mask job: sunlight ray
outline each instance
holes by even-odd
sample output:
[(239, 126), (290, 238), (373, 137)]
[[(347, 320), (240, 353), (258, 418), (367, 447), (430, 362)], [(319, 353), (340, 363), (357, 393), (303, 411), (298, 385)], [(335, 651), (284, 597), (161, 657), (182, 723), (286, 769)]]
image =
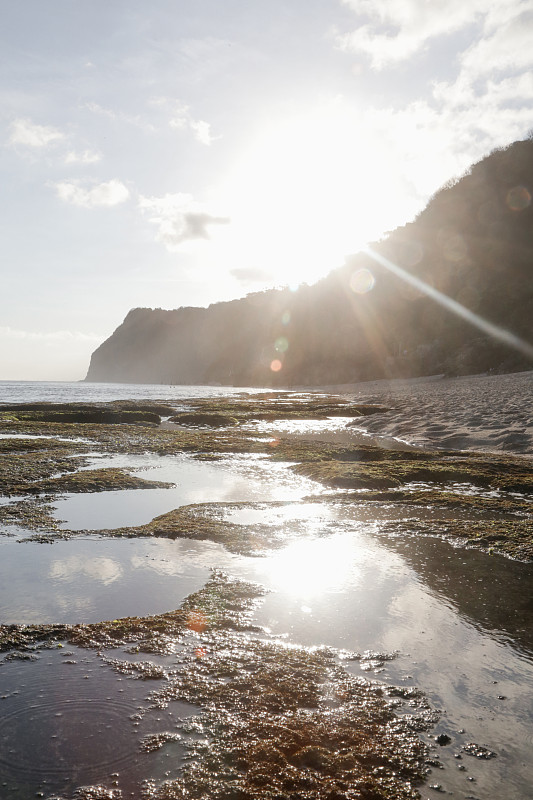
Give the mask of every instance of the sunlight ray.
[(516, 335), (505, 329), (490, 322), (450, 297), (436, 289), (427, 283), (380, 254), (370, 247), (365, 247), (364, 251), (374, 260), (390, 272), (400, 278), (461, 318), (493, 338), (533, 359), (533, 346)]

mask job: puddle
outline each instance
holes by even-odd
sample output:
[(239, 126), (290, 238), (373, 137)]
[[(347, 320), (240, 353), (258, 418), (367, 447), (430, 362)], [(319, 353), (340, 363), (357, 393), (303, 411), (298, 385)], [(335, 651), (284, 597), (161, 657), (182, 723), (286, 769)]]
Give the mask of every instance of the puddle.
[(264, 421), (246, 423), (243, 427), (257, 432), (274, 435), (295, 436), (354, 446), (361, 445), (375, 445), (386, 449), (403, 450), (416, 450), (421, 448), (402, 437), (381, 435), (369, 432), (363, 427), (356, 425), (353, 417), (340, 417), (336, 416), (323, 420), (287, 419), (268, 422)]
[(56, 502), (56, 518), (62, 521), (62, 529), (85, 530), (100, 530), (145, 524), (157, 516), (184, 505), (196, 503), (217, 502), (295, 501), (306, 495), (323, 491), (323, 487), (313, 481), (293, 474), (284, 463), (275, 464), (263, 457), (251, 456), (234, 456), (213, 462), (197, 460), (187, 456), (165, 457), (146, 455), (121, 457), (95, 461), (90, 467), (128, 467), (146, 479), (174, 482), (175, 488), (116, 491), (70, 495)]
[[(7, 800), (26, 800), (30, 797), (70, 793), (78, 786), (100, 783), (118, 788), (123, 798), (138, 798), (141, 781), (150, 778), (158, 781), (177, 776), (185, 751), (184, 745), (177, 740), (155, 753), (140, 752), (140, 739), (149, 734), (175, 730), (179, 719), (196, 713), (197, 709), (185, 703), (173, 702), (168, 708), (146, 713), (146, 682), (132, 680), (117, 674), (93, 652), (70, 647), (59, 649), (44, 649), (35, 655), (36, 661), (5, 660), (1, 665), (0, 770), (1, 797)], [(150, 681), (151, 688), (161, 682)]]
[[(419, 686), (442, 715), (439, 728), (452, 738), (448, 748), (433, 744), (434, 752), (446, 769), (433, 771), (429, 784), (439, 783), (457, 798), (505, 796), (506, 800), (524, 800), (530, 796), (533, 774), (531, 758), (533, 710), (533, 608), (532, 603), (533, 567), (473, 551), (456, 550), (448, 543), (434, 538), (392, 539), (379, 536), (379, 525), (338, 520), (328, 523), (331, 535), (293, 541), (270, 558), (245, 564), (240, 574), (272, 588), (255, 616), (275, 634), (287, 634), (288, 641), (309, 646), (319, 643), (353, 651), (399, 652), (398, 658), (377, 665), (375, 677), (388, 683)], [(454, 758), (470, 740), (487, 746), (498, 754), (491, 762), (468, 757)]]
[[(185, 597), (205, 584), (213, 565), (271, 589), (256, 613), (256, 620), (291, 643), (313, 646), (320, 644), (351, 651), (399, 652), (396, 660), (371, 663), (370, 677), (389, 683), (420, 687), (442, 714), (438, 729), (452, 739), (446, 747), (431, 744), (444, 769), (434, 769), (428, 784), (438, 784), (458, 798), (504, 797), (508, 800), (529, 799), (533, 776), (531, 757), (533, 710), (533, 567), (481, 552), (457, 548), (435, 537), (388, 536), (380, 521), (407, 516), (402, 508), (289, 502), (317, 491), (317, 485), (261, 458), (234, 458), (211, 462), (180, 458), (126, 457), (105, 460), (105, 466), (130, 465), (148, 479), (176, 481), (176, 489), (115, 492), (69, 497), (58, 504), (58, 514), (71, 528), (102, 528), (143, 523), (166, 510), (194, 502), (282, 502), (286, 505), (231, 509), (225, 518), (237, 524), (270, 524), (285, 532), (288, 544), (268, 557), (250, 559), (229, 554), (219, 544), (189, 540), (77, 538), (48, 545), (0, 541), (0, 615), (3, 622), (87, 622), (133, 615), (143, 616), (177, 608)], [(130, 761), (130, 740), (117, 742), (117, 764), (109, 764), (96, 751), (90, 757), (66, 747), (70, 776), (51, 774), (52, 755), (44, 755), (37, 777), (18, 769), (36, 743), (29, 707), (37, 702), (37, 725), (47, 738), (56, 713), (68, 711), (81, 727), (85, 700), (93, 699), (87, 722), (116, 728), (115, 708), (122, 716), (122, 706), (102, 705), (108, 684), (98, 682), (98, 694), (86, 695), (75, 670), (71, 695), (38, 695), (38, 681), (13, 716), (7, 700), (1, 701), (7, 721), (0, 724), (0, 767), (7, 798), (26, 798), (42, 788), (44, 779), (71, 785), (73, 764), (92, 776), (90, 760), (109, 773), (148, 776), (142, 761)], [(25, 675), (39, 674), (32, 663), (8, 662), (0, 667), (1, 694), (9, 694)], [(469, 757), (461, 748), (468, 742), (477, 742), (498, 754), (488, 762)], [(429, 533), (438, 509), (418, 509), (417, 517), (426, 519)], [(8, 731), (10, 724), (23, 743), (16, 749)], [(95, 662), (91, 668), (99, 675), (113, 674)], [(64, 663), (54, 652), (50, 673)], [(369, 678), (355, 662), (350, 669)]]
[(283, 419), (271, 421), (257, 421), (248, 423), (243, 426), (244, 430), (248, 428), (261, 433), (278, 433), (303, 435), (308, 434), (333, 433), (341, 431), (345, 431), (347, 424), (354, 419), (351, 417), (332, 417), (327, 419), (319, 420), (293, 419)]
[(0, 543), (0, 620), (4, 623), (24, 624), (58, 622), (69, 623), (97, 621), (135, 615), (142, 616), (160, 613), (177, 608), (184, 598), (204, 585), (212, 567), (219, 566), (231, 570), (235, 558), (217, 544), (187, 540), (149, 539), (125, 539), (115, 540), (94, 538), (56, 542), (52, 545), (3, 539)]

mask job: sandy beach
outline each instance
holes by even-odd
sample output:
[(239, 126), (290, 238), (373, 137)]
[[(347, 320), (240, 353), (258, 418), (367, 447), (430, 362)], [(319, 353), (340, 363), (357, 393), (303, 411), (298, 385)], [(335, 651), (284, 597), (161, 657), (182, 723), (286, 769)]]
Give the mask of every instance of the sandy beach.
[(390, 411), (365, 418), (351, 427), (350, 438), (357, 439), (363, 431), (376, 437), (383, 445), (383, 439), (398, 439), (413, 445), (429, 448), (502, 452), (533, 456), (533, 371), (499, 375), (479, 375), (451, 378), (440, 376), (407, 380), (384, 380), (358, 384), (327, 387), (327, 391), (348, 395), (357, 402), (381, 403), (391, 407)]

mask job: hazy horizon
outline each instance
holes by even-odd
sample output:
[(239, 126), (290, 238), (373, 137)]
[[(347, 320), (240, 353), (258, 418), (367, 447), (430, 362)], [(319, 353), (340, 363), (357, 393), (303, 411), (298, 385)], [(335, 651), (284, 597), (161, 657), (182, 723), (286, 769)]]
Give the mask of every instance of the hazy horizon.
[(139, 0), (74, 4), (66, 0), (30, 1), (4, 9), (1, 144), (3, 175), (4, 276), (2, 298), (0, 380), (79, 380), (85, 377), (92, 351), (117, 328), (132, 307), (204, 306), (275, 286), (315, 282), (367, 243), (413, 218), (437, 189), (495, 148), (525, 137), (531, 125), (533, 91), (532, 10), (520, 0), (507, 0), (496, 7), (480, 0), (426, 3), (421, 0), (338, 0), (259, 4), (203, 0), (179, 9), (169, 0), (156, 0), (148, 7)]

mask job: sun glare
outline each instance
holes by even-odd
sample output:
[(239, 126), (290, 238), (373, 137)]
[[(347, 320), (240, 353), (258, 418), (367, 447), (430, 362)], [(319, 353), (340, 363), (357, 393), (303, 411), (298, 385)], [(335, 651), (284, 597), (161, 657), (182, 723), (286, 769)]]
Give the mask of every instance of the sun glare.
[(300, 599), (309, 601), (331, 591), (338, 591), (344, 584), (354, 568), (354, 543), (344, 537), (331, 536), (326, 538), (294, 542), (270, 559), (267, 569), (270, 580), (274, 583), (277, 589)]
[(385, 143), (368, 134), (356, 112), (339, 100), (311, 112), (295, 114), (289, 118), (273, 122), (253, 140), (239, 162), (233, 165), (215, 193), (216, 207), (225, 209), (232, 223), (216, 231), (218, 255), (229, 269), (239, 265), (258, 275), (269, 275), (276, 284), (293, 285), (303, 281), (311, 283), (342, 263), (346, 254), (355, 251), (381, 235), (386, 228), (397, 224), (402, 194), (397, 164), (393, 164)]

